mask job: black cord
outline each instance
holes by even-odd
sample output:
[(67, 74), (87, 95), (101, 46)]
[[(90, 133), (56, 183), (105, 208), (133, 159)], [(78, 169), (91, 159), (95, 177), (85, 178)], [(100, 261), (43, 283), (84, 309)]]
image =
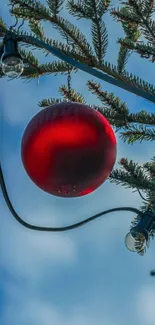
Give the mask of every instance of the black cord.
[(74, 229), (83, 225), (108, 213), (119, 211), (129, 211), (133, 212), (137, 214), (142, 214), (141, 211), (135, 208), (129, 207), (123, 207), (110, 209), (97, 214), (86, 219), (80, 222), (68, 226), (60, 227), (43, 227), (32, 225), (26, 222), (22, 219), (20, 217), (16, 212), (13, 207), (8, 195), (6, 187), (2, 170), (1, 163), (0, 164), (0, 183), (3, 195), (6, 203), (10, 211), (14, 217), (20, 224), (29, 229), (41, 231), (61, 232), (69, 230)]
[(134, 191), (133, 192), (133, 193), (138, 191), (138, 192), (140, 196), (144, 201), (148, 202), (150, 201), (143, 197), (143, 196), (138, 188)]
[[(15, 16), (16, 21), (14, 25), (10, 26), (9, 30), (10, 29), (11, 32), (13, 28), (17, 26), (18, 22), (18, 18)], [(11, 8), (10, 12), (13, 11), (13, 10), (15, 6), (15, 4), (12, 4), (12, 8)]]

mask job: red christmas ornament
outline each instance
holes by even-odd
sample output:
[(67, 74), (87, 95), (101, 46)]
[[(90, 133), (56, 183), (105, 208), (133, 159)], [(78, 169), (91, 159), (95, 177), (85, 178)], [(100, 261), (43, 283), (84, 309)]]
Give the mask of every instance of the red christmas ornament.
[(23, 136), (21, 148), (21, 153), (23, 164), (28, 175), (35, 184), (43, 190), (51, 194), (62, 197), (76, 197), (85, 195), (90, 193), (97, 189), (109, 176), (112, 170), (116, 157), (116, 140), (114, 132), (106, 118), (99, 112), (85, 105), (74, 102), (63, 102), (44, 109), (34, 116), (27, 126)]

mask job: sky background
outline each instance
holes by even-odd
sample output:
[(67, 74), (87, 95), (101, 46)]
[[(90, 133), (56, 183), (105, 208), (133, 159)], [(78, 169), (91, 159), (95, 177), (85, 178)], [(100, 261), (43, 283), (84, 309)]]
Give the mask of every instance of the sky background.
[[(126, 212), (115, 213), (103, 217), (74, 231), (63, 233), (45, 233), (31, 231), (18, 224), (8, 210), (1, 192), (0, 195), (0, 325), (132, 325), (155, 325), (155, 279), (149, 276), (150, 270), (155, 267), (155, 260), (154, 256), (155, 242), (151, 242), (150, 248), (143, 257), (128, 251), (124, 244), (124, 238), (129, 229), (131, 221), (134, 217), (134, 213)], [(0, 104), (1, 138), (0, 157), (9, 194), (15, 209), (22, 218), (30, 223), (47, 226), (60, 226), (79, 221), (106, 209), (123, 206), (130, 206), (139, 208), (141, 204), (141, 197), (130, 190), (111, 183), (107, 180), (101, 187), (92, 194), (76, 199), (65, 199), (49, 195), (36, 187), (28, 177), (22, 165), (20, 154), (20, 145), (24, 130), (31, 118), (40, 110), (38, 103), (44, 98), (60, 97), (57, 89), (66, 82), (66, 76), (54, 75), (41, 77), (38, 86), (37, 79), (27, 83), (20, 79), (8, 82), (7, 76), (0, 80)], [(72, 75), (72, 87), (83, 94), (89, 104), (99, 104), (97, 98), (88, 91), (86, 84), (87, 80), (99, 81), (104, 89), (115, 94), (125, 101), (131, 111), (136, 112), (143, 109), (154, 112), (154, 108), (152, 104), (141, 98), (94, 78), (83, 72), (79, 72)], [(120, 140), (117, 133), (118, 148), (117, 161), (123, 156), (141, 163), (148, 161), (154, 156), (154, 143), (146, 142), (129, 145)], [(117, 38), (123, 34), (121, 26), (107, 14), (105, 20), (109, 34), (109, 47), (106, 57), (107, 61), (116, 64), (118, 51)], [(128, 64), (128, 71), (136, 74), (153, 84), (155, 72), (154, 65), (146, 60), (139, 59), (138, 54), (132, 54)], [(83, 20), (78, 21), (69, 15), (64, 9), (60, 14), (76, 24), (90, 41), (90, 23)], [(0, 0), (0, 15), (9, 26), (15, 21), (9, 14), (6, 0)], [(44, 24), (47, 36), (57, 40), (62, 38), (49, 23)], [(46, 59), (41, 51), (34, 51), (41, 63), (56, 59), (49, 55)], [(120, 1), (113, 1), (112, 4), (117, 7)], [(22, 30), (28, 30), (26, 22)]]

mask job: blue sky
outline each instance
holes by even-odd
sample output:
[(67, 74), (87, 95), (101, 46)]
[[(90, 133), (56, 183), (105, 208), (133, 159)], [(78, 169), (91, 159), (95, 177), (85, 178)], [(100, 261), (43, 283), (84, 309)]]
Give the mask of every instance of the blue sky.
[[(155, 311), (154, 307), (155, 295), (155, 280), (149, 276), (150, 269), (154, 267), (154, 244), (152, 240), (150, 248), (143, 257), (127, 251), (124, 245), (124, 238), (129, 229), (130, 223), (134, 216), (132, 213), (123, 212), (108, 215), (85, 226), (76, 230), (62, 234), (34, 232), (24, 228), (13, 219), (0, 193), (0, 316), (0, 325), (82, 325), (138, 325), (155, 325)], [(141, 199), (137, 193), (106, 181), (101, 187), (92, 194), (76, 199), (68, 199), (58, 198), (45, 193), (34, 185), (26, 174), (21, 161), (20, 152), (20, 144), (25, 127), (33, 116), (40, 110), (38, 103), (44, 98), (59, 97), (58, 87), (66, 82), (66, 76), (54, 76), (40, 77), (39, 86), (36, 79), (26, 84), (23, 80), (8, 81), (6, 77), (0, 80), (1, 116), (1, 159), (8, 191), (13, 204), (17, 211), (26, 221), (40, 225), (57, 226), (73, 223), (106, 209), (121, 206), (131, 206), (139, 208), (141, 204)], [(154, 154), (154, 144), (150, 142), (137, 143), (131, 146), (125, 144), (119, 139), (117, 134), (118, 147), (117, 162), (123, 156), (141, 163), (148, 161)], [(153, 104), (127, 92), (101, 81), (103, 89), (113, 92), (128, 104), (129, 109), (133, 112), (143, 109), (153, 112)], [(155, 74), (154, 65), (134, 54), (129, 60), (128, 69), (153, 84)], [(118, 50), (117, 37), (123, 35), (119, 24), (113, 21), (108, 14), (105, 18), (109, 34), (109, 47), (106, 59), (112, 63), (116, 63)], [(78, 72), (72, 76), (72, 87), (84, 95), (89, 104), (95, 104), (99, 103), (95, 96), (88, 92), (86, 85), (87, 80), (98, 80), (82, 72)], [(14, 19), (9, 16), (6, 0), (0, 0), (0, 14), (8, 25), (14, 23)], [(89, 22), (79, 21), (70, 18), (85, 34), (89, 41)], [(59, 35), (49, 24), (45, 24), (46, 35), (55, 39), (60, 39)], [(35, 51), (41, 63), (56, 59), (49, 55), (46, 59), (40, 51)], [(67, 18), (69, 14), (64, 10), (61, 15)], [(113, 1), (114, 6), (118, 5), (120, 1)], [(26, 22), (23, 29), (27, 29)]]

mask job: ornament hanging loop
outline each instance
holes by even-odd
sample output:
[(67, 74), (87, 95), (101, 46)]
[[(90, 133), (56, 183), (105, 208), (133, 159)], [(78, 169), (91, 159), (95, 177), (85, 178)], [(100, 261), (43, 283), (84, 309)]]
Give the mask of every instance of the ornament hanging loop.
[[(71, 83), (71, 73), (73, 69), (73, 66), (71, 69), (69, 64), (68, 63), (68, 75), (67, 80), (68, 90), (68, 94), (69, 100), (68, 101), (72, 100), (72, 96)], [(66, 34), (67, 43), (68, 45), (72, 45), (72, 46), (74, 50), (74, 44), (70, 42), (69, 41), (68, 35)]]
[(71, 94), (72, 96), (71, 89), (71, 71), (69, 67), (68, 70), (68, 79), (67, 77), (68, 88), (69, 98), (71, 101)]

